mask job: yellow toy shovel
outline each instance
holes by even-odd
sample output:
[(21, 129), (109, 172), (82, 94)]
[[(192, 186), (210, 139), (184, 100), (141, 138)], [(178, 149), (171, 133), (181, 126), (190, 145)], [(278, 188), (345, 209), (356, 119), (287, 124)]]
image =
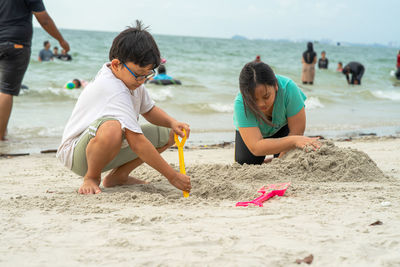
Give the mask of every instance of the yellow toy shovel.
[[(186, 174), (184, 162), (183, 147), (185, 143), (187, 138), (185, 129), (183, 129), (183, 131), (185, 135), (180, 142), (179, 139), (178, 135), (174, 134), (174, 139), (176, 144), (178, 148), (179, 157), (180, 173), (185, 174)], [(185, 198), (189, 197), (189, 192), (183, 191), (183, 195)]]

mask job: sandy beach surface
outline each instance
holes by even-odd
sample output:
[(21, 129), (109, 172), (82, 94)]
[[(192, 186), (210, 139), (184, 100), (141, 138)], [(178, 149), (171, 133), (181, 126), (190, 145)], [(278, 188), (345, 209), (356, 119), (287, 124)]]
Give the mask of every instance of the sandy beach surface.
[[(186, 199), (159, 174), (147, 166), (140, 167), (133, 175), (151, 182), (147, 185), (106, 188), (100, 195), (82, 196), (75, 192), (83, 180), (60, 165), (53, 154), (39, 154), (21, 157), (0, 158), (0, 266), (7, 266), (287, 266), (299, 266), (295, 261), (313, 255), (311, 266), (400, 266), (400, 138), (370, 137), (345, 142), (326, 143), (318, 152), (292, 151), (283, 158), (261, 166), (241, 166), (233, 163), (234, 148), (184, 149), (187, 173), (191, 176), (193, 189), (190, 197)], [(235, 207), (236, 202), (250, 200), (258, 196), (257, 190), (264, 185), (291, 181), (291, 185), (283, 197), (275, 197), (264, 203), (264, 207)], [(178, 150), (170, 149), (162, 155), (178, 170)]]

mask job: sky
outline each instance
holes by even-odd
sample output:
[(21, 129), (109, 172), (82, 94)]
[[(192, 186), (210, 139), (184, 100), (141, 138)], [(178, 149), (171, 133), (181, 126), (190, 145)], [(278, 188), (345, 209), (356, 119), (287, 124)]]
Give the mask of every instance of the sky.
[[(376, 43), (387, 44), (392, 41), (400, 45), (400, 29), (399, 24), (400, 0), (200, 0), (143, 0), (139, 1), (131, 0), (43, 0), (48, 12), (59, 28), (110, 31), (118, 32), (134, 24), (136, 19), (142, 20), (145, 25), (150, 26), (150, 33), (157, 34), (207, 37), (230, 38), (235, 35), (241, 35), (251, 39), (330, 40), (334, 41), (371, 44)], [(39, 26), (35, 19), (34, 26)]]

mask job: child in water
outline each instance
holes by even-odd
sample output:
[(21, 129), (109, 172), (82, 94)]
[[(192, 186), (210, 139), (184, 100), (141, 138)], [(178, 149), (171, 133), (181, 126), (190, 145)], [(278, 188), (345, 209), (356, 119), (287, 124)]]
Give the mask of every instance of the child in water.
[(234, 123), (236, 128), (235, 147), (235, 161), (241, 164), (261, 164), (264, 162), (266, 155), (274, 154), (275, 157), (281, 156), (286, 152), (294, 148), (303, 148), (306, 146), (311, 146), (315, 149), (319, 148), (320, 144), (316, 138), (303, 137), (306, 125), (306, 115), (304, 105), (306, 97), (296, 84), (289, 78), (279, 75), (275, 75), (270, 66), (262, 62), (253, 62), (245, 64), (239, 76), (240, 91), (235, 99), (234, 108)]
[(72, 90), (73, 89), (85, 88), (88, 83), (88, 82), (84, 80), (74, 79), (74, 80), (67, 82), (64, 86), (64, 88)]

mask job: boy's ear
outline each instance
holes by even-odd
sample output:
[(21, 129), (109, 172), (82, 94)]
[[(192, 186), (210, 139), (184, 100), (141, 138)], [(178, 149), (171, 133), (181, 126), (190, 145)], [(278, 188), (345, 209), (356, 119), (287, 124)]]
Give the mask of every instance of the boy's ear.
[(114, 58), (111, 62), (111, 66), (114, 70), (115, 69), (121, 68), (121, 64), (122, 65), (120, 61), (121, 60), (115, 59)]

